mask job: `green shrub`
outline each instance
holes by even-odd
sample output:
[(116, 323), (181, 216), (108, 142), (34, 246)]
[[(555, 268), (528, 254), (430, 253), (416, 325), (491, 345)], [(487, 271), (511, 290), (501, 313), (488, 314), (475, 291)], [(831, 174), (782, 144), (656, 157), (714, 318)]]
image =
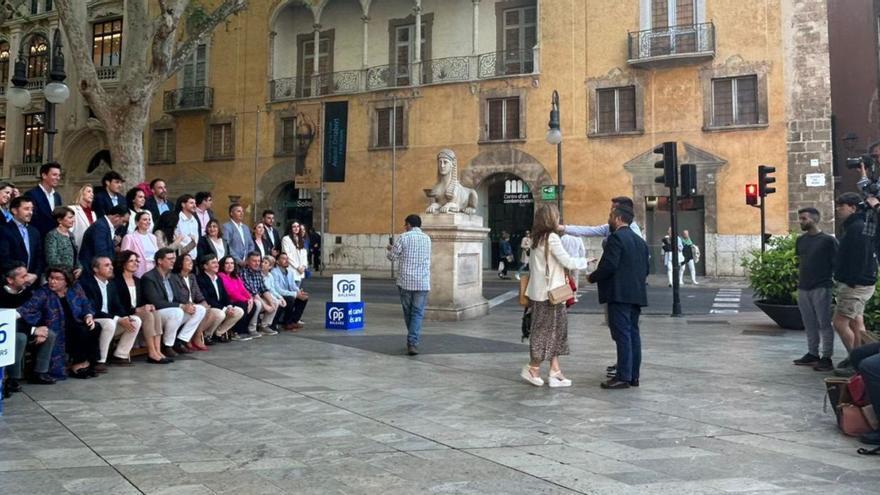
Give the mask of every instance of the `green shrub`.
[(875, 333), (880, 332), (880, 282), (879, 280), (873, 296), (870, 298), (866, 304), (864, 312), (864, 320), (866, 328)]
[[(797, 236), (793, 234), (785, 236), (777, 236), (770, 239), (766, 252), (762, 254), (759, 250), (753, 250), (742, 262), (742, 266), (747, 269), (750, 285), (758, 298), (772, 304), (796, 304), (797, 300), (798, 270), (798, 262), (795, 252), (795, 243)], [(880, 307), (878, 307), (878, 317), (880, 317)]]

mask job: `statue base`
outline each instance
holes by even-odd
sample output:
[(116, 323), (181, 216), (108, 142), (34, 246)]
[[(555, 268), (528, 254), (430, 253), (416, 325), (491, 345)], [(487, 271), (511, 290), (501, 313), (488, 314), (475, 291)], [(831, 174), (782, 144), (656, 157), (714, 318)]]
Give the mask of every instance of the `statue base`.
[(432, 239), (431, 287), (425, 312), (425, 319), (435, 321), (456, 321), (479, 317), (489, 313), (489, 305), (482, 292), (482, 269), (483, 243), (489, 232), (488, 228), (483, 227), (483, 218), (477, 215), (455, 214), (427, 214), (422, 217), (422, 230)]

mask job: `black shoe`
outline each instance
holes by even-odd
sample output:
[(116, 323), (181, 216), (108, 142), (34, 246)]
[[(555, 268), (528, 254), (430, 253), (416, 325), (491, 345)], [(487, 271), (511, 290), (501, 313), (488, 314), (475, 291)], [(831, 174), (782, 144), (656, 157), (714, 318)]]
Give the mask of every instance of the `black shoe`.
[(4, 383), (2, 387), (2, 397), (3, 399), (7, 399), (11, 398), (13, 392), (11, 391), (6, 383)]
[(165, 357), (159, 360), (154, 359), (150, 357), (148, 357), (146, 362), (153, 364), (169, 364), (174, 362), (174, 360), (169, 358)]
[(820, 360), (819, 356), (807, 353), (802, 357), (793, 361), (793, 364), (799, 366), (813, 366), (817, 364)]
[(134, 366), (130, 359), (126, 359), (115, 356), (113, 356), (108, 360), (108, 364), (125, 367), (129, 367)]
[(180, 341), (178, 341), (173, 348), (174, 352), (179, 355), (188, 354), (192, 353), (191, 352), (191, 351), (187, 349), (185, 344)]
[(87, 379), (96, 376), (92, 370), (88, 367), (84, 367), (70, 373), (69, 376), (73, 378), (82, 379)]
[(834, 370), (834, 366), (832, 360), (828, 357), (824, 357), (826, 358), (821, 358), (813, 368), (816, 371), (825, 372)]
[(615, 378), (614, 378), (600, 384), (601, 388), (606, 389), (625, 389), (630, 388), (631, 384), (629, 382), (621, 381)]
[(850, 360), (848, 357), (838, 363), (837, 368), (841, 369), (846, 368), (850, 368), (851, 366)]
[(20, 382), (16, 379), (9, 379), (7, 382), (7, 386), (11, 394), (12, 393), (17, 393), (22, 391), (22, 388)]
[(161, 350), (162, 354), (172, 357), (177, 356), (177, 352), (171, 347), (170, 346), (162, 345)]
[(880, 445), (880, 430), (876, 430), (874, 431), (868, 432), (860, 436), (859, 440), (863, 443), (871, 445)]
[(205, 337), (204, 340), (204, 344), (207, 346), (211, 346), (215, 344), (215, 342), (214, 338), (210, 337)]
[(407, 345), (407, 354), (411, 356), (414, 356), (419, 354), (419, 352), (417, 346), (413, 345)]
[(629, 382), (629, 383), (631, 387), (638, 387), (640, 386), (639, 379), (636, 379)]
[(56, 380), (47, 373), (38, 373), (32, 377), (29, 381), (29, 383), (33, 384), (48, 385), (56, 384)]

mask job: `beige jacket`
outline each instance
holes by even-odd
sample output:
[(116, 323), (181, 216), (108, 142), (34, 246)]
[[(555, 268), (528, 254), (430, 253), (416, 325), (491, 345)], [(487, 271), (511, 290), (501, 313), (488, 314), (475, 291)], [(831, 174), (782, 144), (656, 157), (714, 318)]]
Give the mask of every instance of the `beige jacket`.
[[(555, 288), (565, 284), (565, 269), (585, 269), (587, 265), (587, 259), (570, 256), (564, 249), (559, 235), (553, 233), (548, 236), (547, 242), (533, 247), (529, 258), (529, 282), (525, 294), (533, 301), (546, 301), (548, 297), (548, 292), (551, 288)], [(549, 256), (545, 259), (545, 247), (549, 244)], [(549, 286), (547, 280), (548, 266), (549, 264)]]

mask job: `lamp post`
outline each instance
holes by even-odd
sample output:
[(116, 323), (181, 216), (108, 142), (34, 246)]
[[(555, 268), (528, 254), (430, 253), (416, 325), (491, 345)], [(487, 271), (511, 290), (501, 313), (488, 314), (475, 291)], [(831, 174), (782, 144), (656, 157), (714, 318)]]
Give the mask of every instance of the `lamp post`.
[(560, 127), (559, 94), (555, 89), (552, 94), (550, 117), (546, 139), (548, 143), (557, 147), (557, 174), (556, 197), (559, 214), (560, 223), (563, 223), (563, 193), (562, 156), (562, 142), (563, 138)]
[[(47, 138), (46, 145), (46, 162), (52, 162), (54, 158), (54, 138), (57, 131), (55, 124), (55, 105), (65, 102), (70, 96), (69, 88), (64, 82), (66, 75), (64, 68), (64, 61), (62, 39), (60, 30), (56, 29), (53, 36), (51, 62), (49, 74), (49, 83), (44, 86), (46, 127), (45, 132)], [(14, 75), (12, 79), (13, 87), (9, 88), (7, 97), (14, 106), (24, 109), (31, 102), (31, 96), (27, 87), (28, 81), (26, 72), (27, 68), (24, 58), (24, 44), (22, 44), (15, 66)]]

